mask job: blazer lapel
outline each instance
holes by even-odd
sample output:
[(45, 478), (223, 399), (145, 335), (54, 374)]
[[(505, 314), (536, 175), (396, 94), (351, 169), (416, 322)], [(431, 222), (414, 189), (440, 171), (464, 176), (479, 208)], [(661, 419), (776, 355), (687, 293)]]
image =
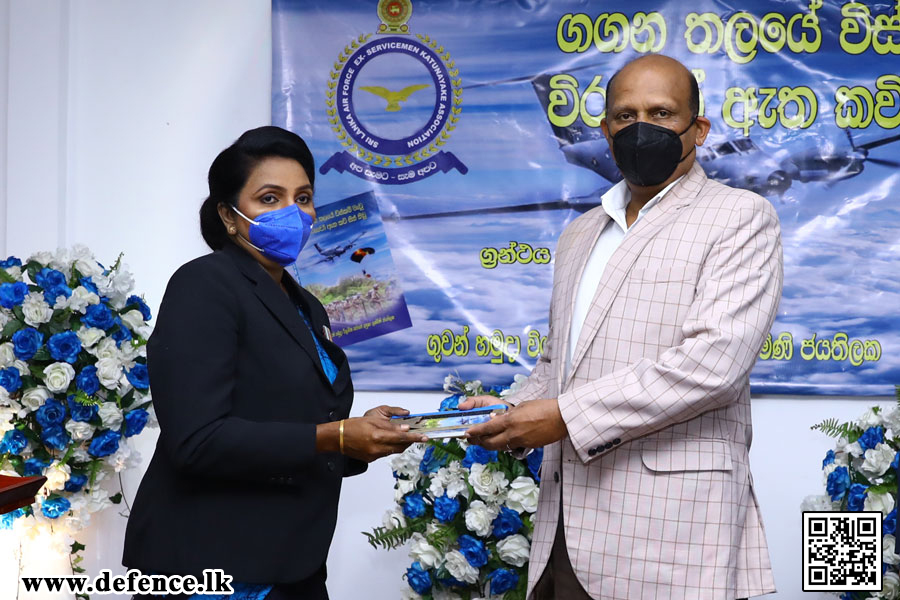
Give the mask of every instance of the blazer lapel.
[[(561, 390), (566, 390), (577, 368), (594, 338), (634, 263), (651, 240), (678, 215), (678, 211), (689, 203), (699, 193), (706, 181), (706, 175), (696, 160), (691, 169), (681, 181), (673, 187), (665, 197), (630, 229), (622, 242), (610, 258), (604, 270), (602, 278), (595, 293), (577, 342), (571, 366), (562, 381)], [(574, 293), (570, 307), (569, 319), (574, 308)], [(576, 290), (580, 280), (580, 276), (572, 283)], [(584, 254), (589, 255), (593, 245)]]
[(562, 327), (556, 338), (566, 342), (560, 346), (560, 358), (557, 362), (558, 376), (557, 381), (563, 381), (566, 361), (569, 350), (569, 344), (574, 342), (570, 337), (571, 326), (578, 287), (592, 250), (601, 233), (611, 218), (600, 206), (585, 213), (585, 225), (576, 233), (576, 237), (566, 251), (569, 256), (556, 262), (560, 269), (559, 281), (563, 282), (562, 294), (558, 301), (562, 309)]
[(327, 326), (328, 320), (327, 314), (319, 301), (307, 290), (300, 285), (289, 275), (290, 283), (300, 295), (305, 305), (309, 308), (308, 313), (311, 324), (323, 347), (332, 359), (338, 369), (335, 380), (332, 384), (334, 392), (339, 395), (350, 382), (350, 371), (349, 362), (343, 350), (335, 343), (325, 337), (323, 328)]
[(225, 247), (225, 251), (229, 254), (243, 274), (254, 283), (254, 292), (263, 304), (311, 358), (321, 374), (325, 377), (324, 369), (319, 358), (312, 336), (291, 300), (280, 288), (256, 260), (234, 244), (228, 243)]

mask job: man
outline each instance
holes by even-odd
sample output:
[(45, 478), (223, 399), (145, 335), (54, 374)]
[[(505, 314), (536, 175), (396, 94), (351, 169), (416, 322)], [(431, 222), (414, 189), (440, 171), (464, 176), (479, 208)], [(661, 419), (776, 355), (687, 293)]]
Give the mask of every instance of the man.
[[(695, 79), (683, 65), (668, 57), (650, 54), (628, 63), (607, 85), (607, 116), (600, 124), (625, 179), (603, 196), (603, 205), (574, 220), (562, 234), (557, 245), (547, 350), (524, 385), (508, 399), (514, 407), (504, 415), (469, 430), (470, 440), (492, 449), (545, 446), (541, 491), (532, 545), (528, 593), (530, 598), (599, 599), (731, 600), (774, 592), (774, 581), (749, 467), (751, 432), (749, 373), (774, 319), (782, 288), (782, 257), (778, 217), (769, 202), (755, 194), (710, 181), (694, 157), (710, 129), (710, 120), (698, 115), (699, 95)], [(461, 409), (496, 401), (478, 397), (462, 405)]]

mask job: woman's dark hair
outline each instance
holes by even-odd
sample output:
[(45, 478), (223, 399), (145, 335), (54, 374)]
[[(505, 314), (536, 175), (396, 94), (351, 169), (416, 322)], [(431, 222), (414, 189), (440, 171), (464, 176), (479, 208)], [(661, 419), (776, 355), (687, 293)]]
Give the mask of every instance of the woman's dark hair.
[(201, 233), (208, 246), (214, 250), (221, 249), (228, 240), (228, 236), (217, 210), (218, 204), (223, 203), (233, 207), (237, 205), (240, 190), (243, 188), (253, 169), (264, 159), (272, 157), (281, 157), (295, 160), (303, 167), (311, 183), (314, 187), (315, 166), (313, 157), (304, 140), (296, 134), (276, 126), (264, 126), (244, 132), (232, 145), (221, 152), (211, 164), (208, 175), (209, 195), (200, 207), (200, 219)]

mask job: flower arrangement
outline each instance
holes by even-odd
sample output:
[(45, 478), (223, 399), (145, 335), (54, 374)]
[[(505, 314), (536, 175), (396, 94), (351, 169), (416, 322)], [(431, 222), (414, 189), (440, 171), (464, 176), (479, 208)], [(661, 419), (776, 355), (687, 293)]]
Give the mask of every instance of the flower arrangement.
[[(119, 258), (111, 268), (104, 268), (84, 245), (67, 250), (35, 253), (24, 262), (14, 256), (0, 262), (0, 473), (8, 475), (44, 475), (48, 478), (34, 505), (0, 516), (0, 527), (33, 536), (49, 532), (58, 550), (71, 549), (74, 572), (80, 572), (78, 551), (84, 548), (72, 538), (88, 524), (91, 514), (122, 501), (120, 472), (140, 460), (128, 441), (155, 421), (151, 408), (145, 346), (149, 331), (150, 310), (141, 298), (132, 294), (133, 278)], [(118, 492), (113, 495), (102, 484), (118, 475)]]
[[(382, 527), (365, 534), (374, 547), (395, 548), (411, 541), (409, 554), (413, 562), (406, 572), (406, 599), (445, 600), (486, 598), (525, 599), (527, 566), (533, 529), (533, 514), (537, 508), (542, 450), (535, 450), (523, 459), (468, 443), (461, 437), (413, 445), (392, 460), (397, 505), (385, 514)], [(465, 382), (452, 374), (445, 379), (444, 390), (452, 394), (441, 402), (440, 411), (454, 410), (465, 396), (488, 394), (502, 397), (512, 393), (524, 378), (520, 374), (511, 388), (492, 387), (485, 390), (480, 381)]]
[(900, 557), (895, 550), (896, 542), (898, 471), (900, 467), (900, 385), (897, 389), (897, 406), (886, 411), (877, 406), (869, 408), (855, 421), (840, 423), (835, 419), (828, 419), (811, 427), (837, 439), (835, 448), (827, 452), (822, 464), (825, 494), (808, 496), (802, 503), (802, 511), (879, 511), (883, 513), (882, 546), (883, 589), (876, 592), (845, 592), (840, 594), (841, 600), (857, 600), (873, 598), (888, 599), (900, 598)]

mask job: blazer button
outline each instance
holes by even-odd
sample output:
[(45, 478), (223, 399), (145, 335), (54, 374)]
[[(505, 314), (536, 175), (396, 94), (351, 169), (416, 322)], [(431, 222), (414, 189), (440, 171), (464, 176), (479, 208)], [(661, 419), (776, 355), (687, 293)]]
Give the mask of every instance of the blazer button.
[(328, 416), (330, 421), (334, 421), (337, 420), (337, 415), (336, 411), (333, 410), (329, 412)]
[(604, 449), (608, 450), (608, 449), (612, 448), (614, 444), (612, 442), (608, 442), (604, 445)]
[(334, 461), (329, 460), (327, 463), (327, 467), (329, 471), (334, 471), (335, 469), (335, 465)]
[(554, 472), (553, 478), (554, 476), (554, 482), (558, 483), (560, 480), (559, 474), (558, 472)]
[(621, 439), (620, 438), (616, 438), (613, 440), (613, 444), (616, 445), (620, 444), (621, 443)]
[(597, 454), (597, 448), (591, 448), (588, 450), (588, 454), (591, 456), (593, 456)]

